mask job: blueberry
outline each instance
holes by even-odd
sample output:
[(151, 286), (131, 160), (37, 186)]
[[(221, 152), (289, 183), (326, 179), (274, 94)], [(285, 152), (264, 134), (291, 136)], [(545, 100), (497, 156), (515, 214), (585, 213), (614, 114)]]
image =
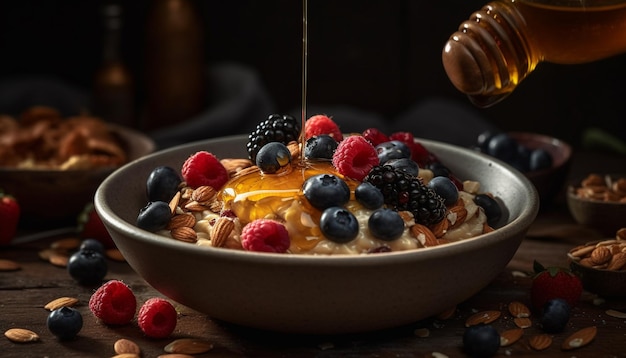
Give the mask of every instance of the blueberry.
[(108, 266), (104, 255), (96, 251), (86, 249), (77, 251), (70, 256), (67, 266), (68, 274), (81, 285), (85, 285), (88, 286), (101, 284), (108, 270)]
[(411, 149), (404, 143), (400, 141), (396, 140), (385, 142), (380, 144), (375, 147), (378, 154), (379, 161), (381, 165), (392, 159), (411, 158)]
[(444, 199), (444, 205), (449, 206), (453, 205), (458, 201), (459, 195), (457, 187), (448, 177), (438, 176), (429, 181), (428, 186), (437, 194)]
[(278, 172), (282, 169), (290, 165), (292, 157), (290, 152), (286, 145), (280, 142), (271, 142), (261, 147), (256, 156), (256, 164), (263, 173), (274, 174)]
[(92, 250), (104, 255), (105, 253), (105, 248), (104, 244), (100, 241), (96, 239), (92, 238), (87, 238), (82, 241), (80, 245), (79, 250)]
[(443, 164), (439, 162), (435, 162), (428, 164), (426, 168), (432, 171), (435, 178), (440, 176), (445, 177), (449, 177), (449, 176), (451, 172), (448, 167)]
[(171, 211), (168, 203), (161, 201), (156, 201), (152, 202), (149, 202), (145, 207), (141, 209), (138, 215), (136, 224), (140, 228), (148, 231), (155, 232), (166, 227), (171, 218)]
[(412, 176), (419, 176), (419, 166), (416, 162), (409, 158), (400, 158), (398, 159), (392, 159), (387, 161), (384, 165), (389, 165), (395, 168), (405, 172)]
[(518, 145), (516, 141), (506, 133), (500, 133), (495, 135), (489, 140), (488, 149), (487, 153), (490, 155), (507, 163), (511, 163), (515, 159)]
[(82, 314), (76, 309), (69, 307), (62, 307), (62, 308), (51, 311), (47, 318), (47, 326), (50, 332), (61, 340), (68, 340), (73, 338), (81, 331), (83, 324)]
[(478, 206), (482, 207), (487, 217), (487, 222), (490, 226), (495, 227), (500, 220), (502, 216), (502, 210), (499, 204), (494, 198), (489, 195), (485, 194), (478, 194), (474, 197), (474, 201)]
[(348, 210), (342, 207), (334, 206), (324, 210), (320, 218), (320, 229), (326, 238), (337, 243), (346, 243), (354, 239), (359, 234), (359, 224), (355, 216)]
[(488, 152), (488, 148), (489, 142), (493, 137), (496, 133), (495, 133), (491, 131), (487, 131), (483, 132), (478, 135), (476, 144), (478, 148), (481, 152), (486, 153)]
[(361, 182), (355, 189), (355, 199), (367, 209), (377, 209), (381, 207), (384, 203), (384, 197), (381, 191), (377, 187), (372, 184), (368, 182)]
[(160, 166), (152, 170), (148, 177), (146, 184), (148, 201), (162, 201), (169, 202), (178, 191), (178, 187), (182, 181), (180, 175), (173, 168), (166, 166)]
[(532, 171), (540, 170), (550, 168), (553, 163), (553, 159), (550, 153), (543, 149), (539, 148), (531, 151), (529, 161), (529, 170)]
[(465, 351), (469, 356), (476, 357), (489, 357), (495, 355), (500, 346), (500, 336), (496, 329), (490, 325), (481, 324), (477, 325), (471, 326), (465, 330), (463, 337), (463, 346)]
[(515, 155), (511, 162), (508, 163), (521, 172), (525, 172), (529, 171), (529, 167), (531, 151), (529, 148), (522, 144), (518, 144), (517, 150)]
[(558, 333), (563, 331), (570, 318), (570, 307), (567, 301), (563, 299), (558, 298), (550, 300), (544, 305), (540, 322), (540, 324), (543, 330), (548, 333)]
[(326, 134), (311, 137), (305, 142), (304, 154), (305, 158), (310, 159), (323, 159), (332, 160), (333, 155), (338, 145), (337, 141), (331, 136)]
[(386, 208), (380, 208), (373, 212), (368, 219), (368, 227), (371, 234), (377, 238), (386, 241), (391, 241), (400, 237), (404, 231), (404, 221), (397, 211)]
[(347, 203), (350, 198), (350, 190), (347, 184), (337, 176), (329, 174), (319, 174), (310, 177), (303, 183), (303, 193), (313, 207), (322, 210), (332, 206), (341, 206)]

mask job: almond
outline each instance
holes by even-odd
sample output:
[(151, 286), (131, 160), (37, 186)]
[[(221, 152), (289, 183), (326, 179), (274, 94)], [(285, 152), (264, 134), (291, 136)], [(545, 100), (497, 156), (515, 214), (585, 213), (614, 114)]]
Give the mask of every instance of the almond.
[(204, 205), (194, 200), (192, 200), (185, 204), (184, 208), (189, 211), (194, 212), (201, 212), (208, 209), (207, 208), (205, 205)]
[(176, 212), (176, 208), (177, 208), (181, 200), (181, 192), (179, 191), (175, 193), (174, 197), (170, 200), (169, 205), (171, 213), (173, 214)]
[(55, 241), (51, 243), (50, 248), (56, 250), (64, 250), (69, 251), (78, 249), (80, 247), (82, 240), (78, 238), (74, 237), (70, 237), (68, 238), (60, 239)]
[(111, 358), (140, 358), (140, 355), (132, 353), (122, 353), (114, 356)]
[(212, 228), (211, 231), (211, 243), (213, 247), (223, 247), (235, 226), (234, 221), (228, 218), (224, 217), (220, 217)]
[(114, 350), (118, 355), (121, 354), (133, 354), (139, 356), (141, 353), (140, 347), (134, 342), (130, 340), (122, 338), (123, 339), (118, 339), (114, 344)]
[(529, 338), (529, 344), (531, 348), (538, 351), (547, 349), (552, 343), (552, 339), (549, 335), (545, 334), (539, 334)]
[(205, 353), (209, 351), (213, 348), (213, 344), (205, 340), (192, 338), (182, 338), (174, 341), (168, 344), (164, 348), (165, 352), (170, 353), (174, 353), (187, 354), (192, 355)]
[(252, 161), (248, 159), (236, 158), (238, 159), (224, 159), (220, 160), (221, 164), (224, 166), (228, 173), (232, 176), (240, 171), (253, 165)]
[(193, 191), (191, 195), (191, 200), (196, 201), (204, 206), (207, 202), (208, 203), (214, 199), (217, 193), (217, 192), (213, 187), (209, 186), (200, 186)]
[(617, 311), (617, 310), (610, 309), (605, 312), (608, 315), (613, 317), (626, 319), (626, 312)]
[(620, 228), (616, 233), (616, 238), (619, 240), (626, 240), (626, 227), (624, 228)]
[(570, 251), (570, 255), (574, 257), (578, 257), (578, 258), (586, 256), (595, 250), (596, 247), (592, 245), (586, 245), (582, 246), (579, 246), (575, 248)]
[(599, 246), (594, 249), (591, 253), (590, 258), (594, 265), (601, 265), (611, 260), (612, 255), (611, 250), (609, 247), (605, 246)]
[(193, 228), (185, 227), (179, 227), (170, 231), (171, 234), (174, 239), (185, 242), (191, 243), (195, 243), (197, 240), (197, 234)]
[(518, 301), (512, 301), (508, 306), (509, 313), (514, 317), (519, 318), (523, 318), (530, 317), (531, 312), (529, 308), (524, 304)]
[(185, 226), (186, 227), (194, 227), (196, 223), (196, 219), (194, 215), (185, 213), (186, 214), (178, 214), (173, 216), (166, 227), (166, 229), (172, 230), (172, 229)]
[(53, 311), (60, 308), (65, 307), (72, 307), (76, 305), (79, 301), (77, 298), (71, 297), (60, 297), (58, 298), (53, 300), (47, 303), (44, 307), (46, 309), (50, 311)]
[(0, 259), (0, 272), (5, 271), (16, 271), (20, 269), (21, 269), (21, 267), (17, 262), (10, 260), (4, 259)]
[(430, 247), (439, 245), (437, 239), (435, 235), (429, 228), (424, 225), (420, 224), (416, 224), (412, 226), (411, 225), (410, 230), (413, 236), (425, 247)]
[(524, 332), (523, 329), (519, 328), (514, 328), (507, 330), (503, 331), (500, 335), (500, 346), (504, 347), (505, 346), (509, 346), (513, 344), (519, 340), (522, 336)]
[(626, 266), (626, 253), (622, 252), (620, 252), (611, 257), (610, 261), (609, 261), (607, 269), (610, 270), (620, 270), (625, 268)]
[(50, 254), (49, 258), (49, 262), (55, 266), (62, 267), (67, 267), (68, 262), (69, 260), (69, 256), (67, 253), (56, 251), (52, 251)]
[(446, 217), (450, 223), (449, 228), (450, 230), (455, 228), (459, 226), (464, 223), (467, 218), (467, 213), (468, 215), (467, 209), (461, 206), (454, 206), (449, 209), (449, 211)]
[(495, 321), (501, 316), (501, 312), (496, 310), (488, 310), (486, 311), (482, 311), (474, 314), (469, 317), (466, 321), (464, 326), (468, 327), (480, 324), (488, 324)]
[(156, 358), (194, 358), (194, 356), (186, 354), (180, 354), (175, 353), (171, 354), (166, 354), (160, 355)]
[(457, 307), (455, 306), (452, 307), (440, 313), (436, 316), (437, 319), (446, 320), (452, 318), (456, 313)]
[(523, 317), (517, 317), (513, 319), (516, 326), (523, 329), (528, 328), (532, 326), (532, 321), (529, 319), (531, 318)]
[(32, 331), (27, 329), (17, 328), (12, 328), (7, 330), (4, 334), (10, 341), (18, 343), (34, 342), (39, 340), (38, 334)]
[(582, 329), (574, 333), (565, 339), (561, 347), (564, 350), (570, 350), (582, 347), (590, 343), (595, 337), (597, 333), (597, 326), (591, 326)]
[(436, 238), (440, 238), (444, 236), (447, 232), (449, 227), (449, 221), (447, 220), (440, 220), (439, 222), (429, 226), (430, 230), (432, 231)]

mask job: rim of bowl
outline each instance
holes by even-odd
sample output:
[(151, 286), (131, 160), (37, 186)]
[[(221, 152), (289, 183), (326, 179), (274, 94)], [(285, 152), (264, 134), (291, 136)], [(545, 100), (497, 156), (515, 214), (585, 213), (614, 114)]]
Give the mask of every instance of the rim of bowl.
[(94, 202), (95, 208), (102, 220), (109, 224), (125, 236), (138, 240), (158, 245), (166, 248), (179, 250), (191, 255), (213, 256), (248, 262), (281, 264), (324, 265), (361, 265), (366, 266), (391, 261), (399, 263), (409, 261), (413, 261), (421, 257), (430, 257), (435, 258), (448, 255), (452, 252), (465, 251), (469, 249), (476, 249), (494, 242), (502, 241), (527, 229), (534, 220), (539, 210), (539, 196), (531, 181), (523, 175), (518, 173), (512, 166), (488, 155), (455, 145), (419, 138), (414, 139), (427, 147), (434, 146), (446, 146), (448, 150), (483, 157), (502, 169), (511, 173), (520, 183), (524, 189), (524, 196), (528, 201), (528, 205), (521, 212), (519, 216), (501, 227), (491, 232), (474, 237), (433, 247), (379, 254), (361, 255), (340, 254), (330, 255), (314, 255), (256, 252), (207, 247), (203, 247), (175, 240), (150, 232), (141, 229), (123, 219), (113, 212), (105, 199), (105, 193), (110, 185), (129, 168), (141, 161), (189, 147), (194, 147), (201, 143), (215, 145), (241, 139), (248, 136), (236, 135), (192, 142), (182, 145), (158, 151), (128, 163), (119, 168), (106, 178), (97, 189)]

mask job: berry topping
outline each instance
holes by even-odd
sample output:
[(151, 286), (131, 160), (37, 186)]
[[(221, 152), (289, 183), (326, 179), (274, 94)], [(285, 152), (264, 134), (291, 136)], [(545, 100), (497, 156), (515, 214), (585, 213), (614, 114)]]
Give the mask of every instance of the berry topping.
[(149, 201), (162, 201), (169, 202), (178, 191), (178, 187), (182, 180), (176, 170), (167, 166), (160, 166), (152, 170), (148, 177), (146, 182), (147, 196)]
[(332, 206), (341, 206), (347, 203), (350, 198), (350, 190), (346, 182), (334, 175), (328, 174), (319, 174), (309, 177), (304, 183), (302, 189), (304, 195), (312, 206), (320, 210), (323, 210)]
[(135, 295), (127, 285), (118, 280), (111, 280), (99, 287), (92, 295), (89, 301), (89, 307), (93, 314), (105, 324), (118, 325), (128, 324), (133, 318), (135, 314), (137, 305)]
[(368, 219), (368, 227), (371, 234), (377, 238), (386, 241), (391, 241), (400, 237), (404, 231), (404, 221), (397, 211), (386, 208), (380, 208), (373, 212)]
[(76, 252), (71, 255), (68, 261), (67, 268), (69, 275), (81, 285), (100, 285), (108, 270), (106, 259), (100, 252), (88, 249), (84, 249)]
[(476, 195), (473, 200), (479, 206), (483, 209), (487, 218), (487, 222), (490, 226), (495, 227), (501, 219), (502, 215), (502, 210), (500, 206), (496, 200), (492, 196), (487, 194), (482, 193)]
[(504, 161), (510, 163), (514, 160), (516, 155), (518, 151), (518, 145), (515, 140), (505, 133), (500, 133), (493, 136), (489, 141), (487, 147), (487, 154)]
[(380, 164), (385, 164), (389, 161), (393, 159), (407, 158), (411, 158), (411, 150), (405, 143), (395, 140), (390, 141), (379, 144), (375, 147)]
[(229, 178), (227, 170), (213, 154), (205, 151), (199, 151), (188, 158), (184, 163), (182, 167), (182, 175), (188, 186), (195, 188), (202, 186), (210, 186), (217, 190), (218, 190), (226, 183)]
[(373, 167), (379, 164), (378, 155), (375, 148), (362, 136), (350, 136), (340, 142), (333, 156), (332, 162), (334, 167), (344, 176), (361, 181)]
[(381, 143), (389, 141), (389, 139), (387, 135), (386, 135), (376, 128), (369, 128), (364, 131), (363, 130), (362, 136), (368, 140), (373, 146), (376, 146)]
[(420, 178), (411, 176), (404, 172), (387, 165), (383, 166), (377, 166), (373, 168), (364, 180), (374, 185), (382, 192), (385, 199), (385, 204), (399, 211), (407, 210), (413, 214), (416, 222), (427, 226), (439, 222), (444, 218), (446, 211), (446, 207), (443, 199), (427, 186), (425, 186)]
[(254, 162), (256, 162), (256, 156), (259, 150), (266, 144), (272, 142), (279, 142), (285, 144), (287, 144), (292, 141), (297, 141), (300, 135), (300, 122), (293, 117), (288, 115), (272, 114), (264, 121), (258, 124), (255, 129), (250, 133), (246, 147), (249, 158)]
[(431, 162), (433, 163), (429, 163), (426, 167), (427, 169), (433, 172), (433, 176), (436, 177), (449, 177), (450, 173), (451, 173), (448, 167), (443, 164), (439, 162)]
[(274, 174), (280, 172), (284, 168), (290, 166), (292, 157), (289, 150), (284, 143), (277, 142), (271, 142), (262, 147), (257, 154), (256, 159), (256, 164), (263, 173), (270, 174)]
[(542, 315), (540, 320), (540, 324), (543, 330), (548, 333), (558, 333), (563, 331), (570, 317), (570, 306), (566, 300), (558, 298), (547, 301), (542, 310)]
[(416, 162), (409, 158), (400, 158), (398, 159), (394, 159), (388, 160), (385, 164), (391, 166), (408, 174), (412, 176), (419, 176), (419, 167)]
[(472, 357), (489, 357), (495, 355), (500, 346), (500, 336), (496, 329), (490, 325), (481, 324), (468, 327), (465, 331), (463, 337), (463, 347), (466, 354)]
[(330, 207), (324, 210), (320, 218), (320, 229), (326, 238), (337, 243), (345, 243), (353, 240), (358, 235), (359, 229), (359, 224), (355, 216), (348, 210), (342, 207), (333, 206), (335, 207)]
[(177, 312), (170, 302), (161, 298), (155, 297), (147, 300), (141, 307), (138, 313), (137, 320), (138, 325), (145, 335), (152, 338), (168, 338), (174, 330), (177, 324)]
[(458, 200), (459, 196), (459, 192), (457, 187), (455, 183), (447, 177), (437, 176), (430, 180), (427, 185), (436, 193), (441, 197), (442, 197), (446, 206), (451, 206), (455, 204)]
[(379, 208), (384, 205), (384, 198), (382, 192), (372, 184), (367, 182), (361, 182), (355, 189), (355, 199), (362, 205), (366, 208), (374, 210)]
[(331, 160), (336, 149), (339, 143), (331, 136), (326, 134), (322, 134), (308, 138), (305, 144), (304, 153), (305, 158), (309, 159), (318, 160)]
[(334, 138), (337, 142), (341, 142), (343, 139), (343, 135), (336, 122), (335, 122), (329, 117), (325, 115), (315, 115), (309, 118), (305, 123), (305, 138), (307, 139), (319, 135), (326, 134)]
[(551, 167), (553, 163), (553, 159), (550, 153), (543, 149), (538, 148), (531, 151), (529, 161), (529, 170), (534, 171), (546, 169)]
[(553, 299), (558, 298), (566, 300), (570, 307), (574, 307), (578, 302), (583, 291), (582, 280), (568, 269), (556, 267), (546, 267), (535, 261), (533, 267), (536, 274), (533, 279), (531, 287), (531, 301), (533, 308), (537, 311), (541, 311), (547, 302)]
[(172, 215), (171, 210), (168, 203), (161, 201), (157, 201), (155, 202), (150, 202), (143, 208), (140, 211), (137, 218), (136, 225), (140, 228), (151, 232), (155, 232), (166, 227), (170, 220)]
[(68, 340), (74, 338), (79, 333), (83, 326), (83, 321), (82, 316), (78, 310), (70, 307), (64, 307), (51, 311), (47, 318), (46, 324), (50, 332), (61, 340)]
[(79, 247), (79, 250), (90, 250), (95, 251), (103, 255), (105, 254), (105, 247), (103, 243), (98, 240), (92, 238), (83, 239)]
[(251, 251), (264, 252), (285, 253), (288, 249), (290, 245), (290, 240), (288, 232), (284, 225), (276, 221), (268, 219), (257, 219), (244, 226), (241, 235), (241, 243), (244, 249)]

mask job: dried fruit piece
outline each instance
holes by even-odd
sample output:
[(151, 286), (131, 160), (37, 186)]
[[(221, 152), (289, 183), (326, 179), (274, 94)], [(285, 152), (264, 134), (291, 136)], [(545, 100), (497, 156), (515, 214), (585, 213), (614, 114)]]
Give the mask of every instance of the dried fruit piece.
[(514, 328), (507, 330), (503, 331), (500, 335), (500, 346), (504, 347), (505, 346), (509, 346), (513, 344), (519, 340), (522, 336), (524, 332), (523, 329), (519, 328)]
[(552, 343), (552, 338), (547, 334), (541, 334), (530, 337), (528, 342), (529, 342), (530, 347), (538, 351), (547, 349)]
[(17, 328), (12, 328), (7, 330), (4, 334), (10, 341), (18, 343), (24, 343), (38, 341), (39, 337), (37, 333), (27, 329)]
[(468, 327), (480, 324), (488, 324), (495, 321), (501, 316), (501, 312), (497, 310), (488, 310), (486, 311), (482, 311), (474, 314), (469, 317), (465, 322), (465, 326)]
[(564, 341), (561, 347), (564, 350), (570, 350), (578, 348), (585, 346), (591, 342), (595, 337), (597, 333), (597, 326), (590, 326), (575, 332), (567, 338)]

